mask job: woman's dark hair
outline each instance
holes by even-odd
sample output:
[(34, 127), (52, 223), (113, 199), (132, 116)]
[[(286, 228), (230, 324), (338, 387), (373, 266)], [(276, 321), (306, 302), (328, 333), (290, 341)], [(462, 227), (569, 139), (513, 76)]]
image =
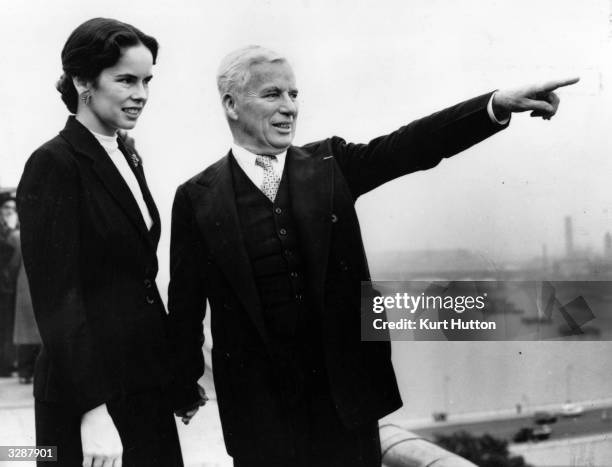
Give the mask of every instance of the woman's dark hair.
[(113, 19), (103, 18), (94, 18), (83, 23), (74, 30), (67, 40), (61, 54), (63, 73), (56, 85), (57, 90), (61, 93), (61, 97), (70, 112), (76, 113), (78, 105), (79, 96), (72, 80), (76, 77), (88, 81), (95, 82), (101, 71), (114, 65), (118, 62), (122, 54), (122, 49), (142, 44), (150, 50), (155, 64), (158, 51), (158, 44), (155, 38), (147, 35), (133, 26)]

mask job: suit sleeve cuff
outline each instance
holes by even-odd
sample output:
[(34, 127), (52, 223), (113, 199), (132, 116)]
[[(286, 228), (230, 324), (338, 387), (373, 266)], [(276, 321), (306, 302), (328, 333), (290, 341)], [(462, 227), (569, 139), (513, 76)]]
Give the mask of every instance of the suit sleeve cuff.
[(496, 117), (494, 112), (493, 109), (493, 98), (497, 91), (496, 91), (492, 93), (487, 105), (487, 111), (490, 118), (492, 122), (503, 126), (508, 124), (510, 120), (510, 117), (509, 117), (505, 119), (501, 120)]

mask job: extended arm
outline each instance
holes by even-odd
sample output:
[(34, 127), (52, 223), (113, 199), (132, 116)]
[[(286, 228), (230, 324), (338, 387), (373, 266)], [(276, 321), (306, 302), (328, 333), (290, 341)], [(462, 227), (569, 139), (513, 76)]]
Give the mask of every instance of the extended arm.
[[(508, 90), (501, 90), (471, 99), (428, 116), (414, 121), (392, 133), (375, 139), (366, 144), (350, 144), (337, 137), (330, 139), (330, 149), (339, 164), (355, 198), (393, 179), (409, 173), (434, 167), (443, 159), (454, 155), (489, 137), (506, 127), (511, 114), (517, 112), (531, 111), (531, 115), (549, 119), (556, 113), (560, 100), (553, 90), (576, 83), (578, 78), (571, 79), (552, 81), (538, 85), (530, 85)], [(490, 103), (495, 119), (507, 122), (503, 126), (492, 119), (487, 108)]]
[(389, 181), (406, 174), (434, 167), (442, 160), (466, 149), (507, 127), (491, 120), (487, 108), (492, 92), (466, 101), (412, 122), (387, 135), (376, 138), (366, 144), (347, 143), (340, 138), (335, 137), (330, 140), (330, 150), (338, 162), (355, 198)]

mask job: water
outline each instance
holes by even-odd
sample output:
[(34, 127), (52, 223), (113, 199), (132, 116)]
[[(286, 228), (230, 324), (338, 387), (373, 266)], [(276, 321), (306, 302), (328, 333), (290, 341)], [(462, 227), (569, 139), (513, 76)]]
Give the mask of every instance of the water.
[(521, 404), (523, 411), (538, 406), (563, 403), (567, 400), (578, 401), (590, 401), (612, 397), (612, 342), (452, 342), (437, 341), (433, 342), (393, 342), (393, 360), (404, 404), (399, 414), (408, 419), (430, 417), (432, 412), (447, 411), (449, 415), (479, 412), (514, 410), (517, 404)]

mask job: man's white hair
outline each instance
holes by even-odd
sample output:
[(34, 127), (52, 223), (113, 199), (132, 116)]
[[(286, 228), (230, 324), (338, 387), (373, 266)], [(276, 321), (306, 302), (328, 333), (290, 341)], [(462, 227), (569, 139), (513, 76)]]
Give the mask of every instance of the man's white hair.
[(243, 87), (249, 80), (251, 66), (261, 63), (282, 62), (287, 62), (286, 58), (276, 52), (257, 45), (250, 45), (234, 51), (227, 55), (221, 62), (217, 75), (217, 85), (221, 98), (228, 93), (236, 91), (241, 91)]

